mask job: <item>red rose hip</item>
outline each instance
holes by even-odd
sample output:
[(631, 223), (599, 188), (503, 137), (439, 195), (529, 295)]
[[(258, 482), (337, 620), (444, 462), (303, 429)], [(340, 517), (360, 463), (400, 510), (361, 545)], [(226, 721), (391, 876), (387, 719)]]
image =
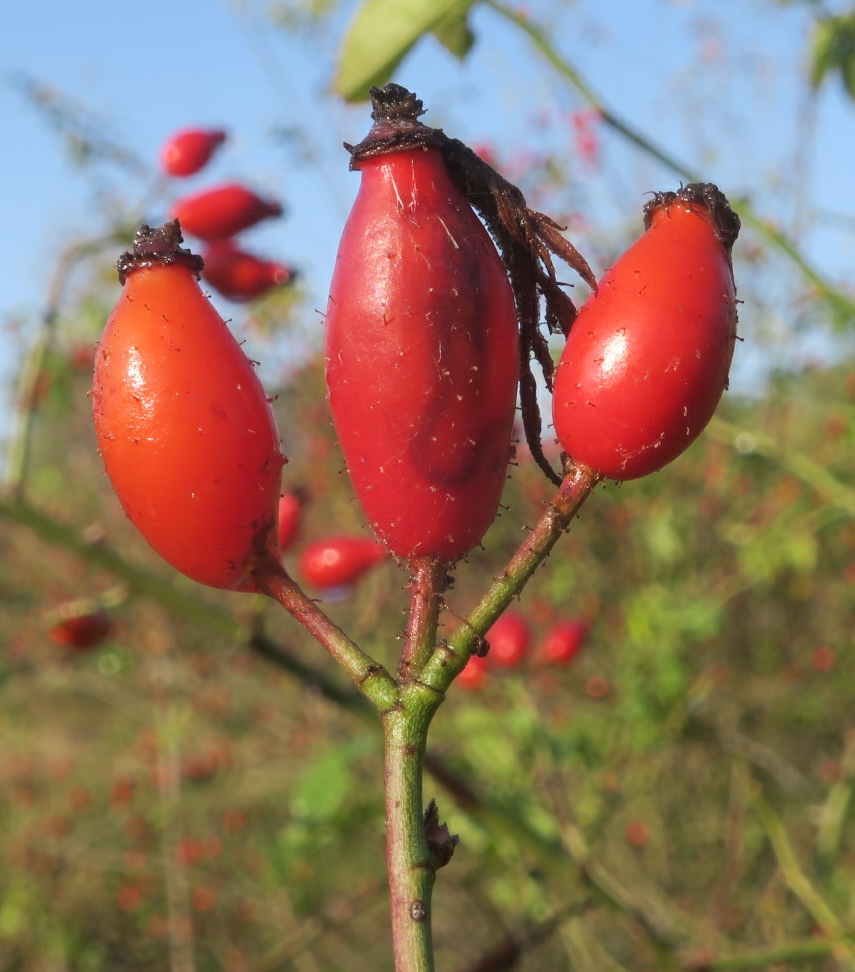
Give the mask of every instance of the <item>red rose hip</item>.
[(197, 284), (200, 260), (179, 246), (182, 238), (175, 222), (155, 231), (145, 226), (138, 232), (133, 253), (120, 259), (121, 296), (108, 321), (96, 354), (92, 399), (95, 428), (104, 466), (125, 512), (153, 548), (176, 569), (199, 582), (218, 588), (256, 591), (256, 577), (270, 570), (281, 571), (277, 535), (277, 515), (283, 459), (273, 411), (251, 362)]
[(725, 390), (736, 338), (736, 297), (730, 253), (740, 222), (719, 190), (710, 184), (692, 184), (675, 193), (659, 193), (645, 206), (645, 233), (608, 270), (595, 292), (582, 307), (567, 339), (555, 377), (553, 404), (554, 429), (564, 451), (606, 479), (630, 480), (656, 472), (683, 452), (705, 428)]
[[(399, 559), (430, 556), (454, 562), (478, 544), (494, 517), (506, 477), (519, 369), (518, 328), (514, 299), (503, 264), (487, 232), (451, 178), (439, 150), (419, 145), (376, 155), (354, 155), (352, 166), (361, 172), (361, 185), (340, 243), (326, 318), (326, 374), (333, 419), (357, 497), (376, 532)], [(418, 128), (417, 111), (405, 118), (377, 100), (375, 88), (375, 126), (365, 143)]]

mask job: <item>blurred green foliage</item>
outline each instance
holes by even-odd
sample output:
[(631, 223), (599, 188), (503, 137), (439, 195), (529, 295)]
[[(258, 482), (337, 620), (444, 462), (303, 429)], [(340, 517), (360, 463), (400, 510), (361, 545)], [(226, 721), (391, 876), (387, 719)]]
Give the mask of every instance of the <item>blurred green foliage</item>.
[[(435, 906), (439, 967), (463, 970), (512, 940), (519, 969), (697, 968), (714, 955), (729, 968), (770, 967), (777, 948), (793, 968), (838, 969), (828, 937), (853, 929), (855, 706), (855, 533), (850, 512), (756, 447), (772, 439), (834, 476), (844, 498), (855, 486), (852, 452), (855, 365), (779, 377), (761, 402), (726, 399), (718, 422), (675, 464), (645, 481), (600, 487), (520, 600), (538, 638), (557, 620), (582, 616), (590, 622), (589, 642), (571, 666), (549, 667), (533, 652), (518, 670), (492, 669), (478, 692), (455, 686), (435, 721), (431, 751), (441, 770), (425, 784), (461, 845), (439, 877)], [(258, 598), (212, 593), (172, 573), (135, 536), (101, 474), (88, 418), (88, 360), (78, 342), (96, 324), (85, 300), (68, 344), (56, 342), (35, 416), (26, 501), (72, 527), (84, 544), (77, 554), (5, 516), (0, 522), (0, 630), (3, 634), (0, 776), (3, 868), (0, 874), (0, 969), (376, 969), (388, 967), (379, 734), (371, 723), (253, 651), (250, 633), (260, 634), (348, 693), (336, 669), (289, 617)], [(282, 386), (275, 406), (287, 435), (287, 482), (309, 495), (299, 540), (285, 559), (295, 565), (301, 545), (331, 529), (362, 531), (326, 411), (320, 361), (312, 359)], [(448, 593), (445, 624), (466, 614), (542, 510), (550, 487), (520, 449), (501, 514)], [(347, 600), (324, 607), (383, 663), (394, 664), (406, 603), (406, 573), (392, 562), (378, 567)], [(92, 651), (72, 652), (47, 638), (56, 608), (79, 597), (108, 605), (115, 631)], [(182, 614), (140, 595), (85, 555), (89, 547), (114, 549), (135, 570), (150, 572), (186, 601)], [(840, 923), (826, 928), (798, 894), (775, 849), (767, 820), (778, 821), (807, 882)], [(238, 637), (213, 634), (203, 617), (226, 610)], [(761, 794), (773, 817), (754, 812)]]

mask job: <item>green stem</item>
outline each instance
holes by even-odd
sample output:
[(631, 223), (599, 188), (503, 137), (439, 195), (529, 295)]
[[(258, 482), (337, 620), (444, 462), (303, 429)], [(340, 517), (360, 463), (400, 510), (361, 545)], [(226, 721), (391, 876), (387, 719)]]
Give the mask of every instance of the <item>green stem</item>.
[(711, 956), (706, 950), (694, 960), (690, 956), (681, 964), (688, 969), (696, 969), (700, 972), (719, 972), (749, 969), (767, 969), (788, 967), (788, 963), (800, 963), (813, 958), (819, 958), (835, 954), (840, 947), (848, 944), (846, 940), (837, 941), (815, 937), (807, 939), (798, 939), (766, 948), (747, 949), (729, 954)]
[(428, 727), (442, 697), (413, 682), (403, 690), (400, 703), (386, 712), (383, 717), (385, 752), (385, 783), (387, 868), (390, 896), (395, 972), (434, 972), (431, 919), (431, 899), (435, 876), (435, 865), (426, 840), (422, 779)]
[(282, 565), (278, 563), (262, 574), (256, 580), (258, 590), (280, 603), (338, 662), (358, 689), (382, 712), (395, 705), (398, 698), (398, 685), (387, 670), (359, 647), (306, 595), (287, 573)]
[(799, 900), (828, 938), (839, 941), (839, 950), (850, 964), (855, 963), (855, 949), (849, 942), (844, 942), (845, 930), (842, 922), (802, 869), (782, 821), (767, 801), (759, 794), (754, 798), (753, 806), (771, 844), (786, 885)]
[(433, 655), (422, 672), (421, 681), (439, 692), (445, 692), (468, 661), (477, 638), (482, 637), (500, 615), (520, 592), (536, 569), (546, 558), (560, 537), (568, 528), (571, 521), (599, 481), (597, 476), (589, 467), (569, 462), (563, 481), (538, 522), (515, 553), (505, 569), (467, 619)]

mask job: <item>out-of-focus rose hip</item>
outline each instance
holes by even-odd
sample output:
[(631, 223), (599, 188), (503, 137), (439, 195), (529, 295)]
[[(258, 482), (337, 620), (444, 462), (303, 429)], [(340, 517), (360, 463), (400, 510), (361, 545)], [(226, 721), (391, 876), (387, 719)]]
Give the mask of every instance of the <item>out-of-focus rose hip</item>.
[(227, 183), (183, 197), (173, 205), (171, 216), (179, 221), (182, 232), (206, 241), (227, 239), (252, 227), (264, 220), (281, 216), (285, 210), (278, 201), (262, 197), (241, 183)]
[(161, 149), (160, 158), (161, 167), (166, 174), (176, 177), (189, 177), (201, 171), (208, 163), (216, 151), (228, 137), (224, 129), (187, 128), (175, 132), (166, 142)]
[(286, 265), (280, 262), (263, 258), (241, 248), (231, 239), (211, 242), (202, 252), (204, 263), (202, 278), (224, 297), (234, 302), (245, 302), (258, 298), (271, 289), (285, 285), (294, 279), (294, 272)]

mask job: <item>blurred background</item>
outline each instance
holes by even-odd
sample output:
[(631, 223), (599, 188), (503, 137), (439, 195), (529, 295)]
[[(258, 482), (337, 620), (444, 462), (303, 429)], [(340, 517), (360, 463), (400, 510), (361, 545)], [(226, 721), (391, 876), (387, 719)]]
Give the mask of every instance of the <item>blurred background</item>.
[[(854, 237), (855, 9), (847, 2), (656, 0), (407, 3), (403, 0), (109, 4), (35, 1), (6, 14), (0, 36), (0, 197), (5, 228), (0, 275), (0, 440), (6, 480), (0, 499), (0, 872), (0, 971), (145, 970), (251, 972), (391, 969), (384, 884), (380, 733), (343, 678), (306, 634), (271, 604), (201, 589), (160, 562), (128, 524), (100, 469), (87, 401), (94, 347), (119, 291), (114, 262), (142, 221), (160, 224), (182, 197), (238, 181), (285, 209), (241, 234), (239, 246), (280, 267), (277, 279), (250, 296), (206, 282), (215, 304), (258, 361), (282, 430), (294, 527), (284, 559), (341, 625), (384, 663), (393, 665), (406, 605), (406, 572), (386, 559), (334, 591), (305, 567), (304, 551), (333, 534), (367, 538), (328, 419), (320, 357), (323, 314), (339, 236), (358, 184), (341, 143), (360, 141), (370, 125), (366, 86), (393, 78), (423, 98), (427, 123), (469, 143), (563, 226), (599, 276), (640, 233), (645, 194), (695, 180), (717, 182), (744, 220), (734, 255), (741, 325), (730, 390), (710, 428), (681, 459), (647, 480), (601, 487), (520, 601), (512, 658), (456, 685), (435, 721), (428, 788), (461, 847), (437, 880), (435, 916), (439, 968), (456, 970), (855, 969), (855, 698), (855, 480)], [(499, 519), (457, 574), (447, 624), (475, 604), (549, 500), (550, 486), (521, 451)], [(208, 164), (187, 178), (163, 170), (162, 147), (188, 126), (228, 132)]]

